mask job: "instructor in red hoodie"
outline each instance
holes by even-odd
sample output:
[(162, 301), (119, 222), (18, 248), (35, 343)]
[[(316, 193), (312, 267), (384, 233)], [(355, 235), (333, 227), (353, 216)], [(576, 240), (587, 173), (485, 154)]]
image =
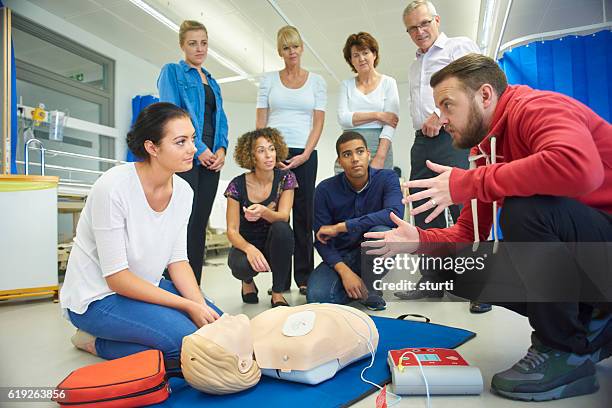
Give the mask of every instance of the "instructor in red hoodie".
[[(493, 224), (496, 205), (501, 208), (500, 221), (505, 243), (557, 243), (575, 248), (580, 245), (565, 243), (612, 243), (612, 126), (582, 103), (559, 93), (535, 90), (525, 86), (508, 86), (505, 75), (493, 59), (478, 54), (468, 54), (445, 67), (431, 77), (435, 103), (441, 112), (440, 120), (457, 148), (471, 148), (471, 168), (467, 170), (427, 162), (428, 167), (439, 175), (433, 178), (409, 181), (405, 187), (426, 189), (408, 197), (408, 201), (428, 200), (413, 210), (413, 215), (433, 209), (425, 221), (430, 221), (452, 204), (464, 204), (460, 217), (453, 227), (423, 230), (390, 215), (398, 227), (390, 231), (367, 233), (366, 238), (380, 239), (378, 254), (398, 253), (392, 243), (400, 243), (405, 252), (423, 251), (424, 246), (435, 243), (456, 243), (486, 240)], [(598, 390), (594, 364), (612, 355), (612, 299), (607, 297), (602, 301), (524, 302), (501, 305), (528, 317), (533, 330), (532, 344), (526, 356), (509, 369), (493, 376), (491, 387), (498, 394), (513, 399), (541, 401), (591, 393)], [(530, 266), (547, 278), (552, 286), (563, 284), (546, 262), (559, 262), (546, 256), (545, 244), (537, 245), (506, 263), (533, 259)], [(588, 285), (576, 260), (563, 267), (582, 285)], [(600, 273), (604, 278), (610, 274), (612, 253), (607, 249)], [(611, 283), (609, 278), (597, 288), (609, 294)]]

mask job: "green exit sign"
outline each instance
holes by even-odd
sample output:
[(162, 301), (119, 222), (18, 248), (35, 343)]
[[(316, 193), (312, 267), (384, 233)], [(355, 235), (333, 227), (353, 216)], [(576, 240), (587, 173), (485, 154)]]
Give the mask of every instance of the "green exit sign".
[(71, 74), (70, 78), (75, 80), (78, 81), (82, 82), (84, 78), (84, 74), (82, 73), (77, 73), (72, 75)]

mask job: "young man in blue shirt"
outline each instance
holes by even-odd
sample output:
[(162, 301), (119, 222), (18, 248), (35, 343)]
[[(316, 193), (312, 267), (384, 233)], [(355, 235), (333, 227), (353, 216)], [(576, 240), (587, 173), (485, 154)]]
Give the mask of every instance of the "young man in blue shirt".
[(360, 133), (350, 131), (342, 134), (336, 142), (338, 161), (344, 171), (320, 183), (315, 190), (315, 209), (314, 230), (316, 234), (315, 247), (323, 260), (311, 274), (308, 283), (308, 302), (346, 304), (354, 300), (359, 300), (367, 307), (373, 310), (382, 310), (387, 306), (380, 293), (373, 290), (373, 280), (382, 276), (374, 276), (372, 270), (373, 262), (371, 257), (361, 257), (361, 244), (364, 240), (363, 234), (369, 231), (386, 231), (393, 227), (390, 217), (390, 212), (394, 212), (398, 217), (403, 218), (404, 209), (399, 181), (395, 171), (386, 169), (377, 169), (369, 167), (370, 155), (366, 141)]

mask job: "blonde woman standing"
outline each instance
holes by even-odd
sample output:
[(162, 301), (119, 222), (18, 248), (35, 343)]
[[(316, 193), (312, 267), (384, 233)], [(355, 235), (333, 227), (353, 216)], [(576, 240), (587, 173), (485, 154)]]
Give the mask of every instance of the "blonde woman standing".
[(312, 231), (314, 204), (314, 190), (318, 163), (316, 147), (323, 128), (327, 97), (326, 83), (320, 75), (304, 70), (301, 66), (301, 57), (304, 51), (302, 39), (296, 27), (284, 26), (277, 33), (277, 47), (279, 55), (284, 61), (285, 68), (280, 71), (267, 74), (261, 79), (257, 101), (256, 128), (272, 127), (279, 130), (289, 148), (289, 155), (287, 160), (278, 165), (283, 170), (290, 170), (295, 174), (299, 187), (295, 192), (295, 198), (293, 204), (293, 225), (295, 246), (294, 263), (294, 279), (302, 294), (306, 294), (307, 280), (314, 266), (313, 253), (313, 238)]
[(187, 246), (189, 261), (195, 274), (197, 282), (201, 282), (202, 269), (205, 250), (206, 229), (219, 182), (220, 172), (224, 164), (228, 142), (228, 122), (224, 111), (220, 87), (212, 76), (203, 66), (208, 50), (208, 34), (205, 26), (197, 21), (186, 20), (181, 24), (179, 32), (179, 44), (184, 54), (184, 59), (176, 63), (165, 64), (157, 81), (161, 101), (172, 103), (184, 109), (189, 113), (196, 133), (195, 144), (197, 150), (194, 156), (194, 164), (190, 171), (177, 174), (189, 183), (194, 192), (192, 211), (187, 234)]

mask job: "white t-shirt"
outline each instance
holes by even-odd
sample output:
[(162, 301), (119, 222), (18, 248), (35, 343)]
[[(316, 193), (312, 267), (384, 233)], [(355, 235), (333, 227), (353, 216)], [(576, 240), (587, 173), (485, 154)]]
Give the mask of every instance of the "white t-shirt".
[(478, 46), (470, 39), (466, 37), (455, 37), (449, 38), (444, 33), (440, 33), (437, 39), (427, 52), (423, 53), (417, 49), (415, 62), (410, 67), (409, 81), (410, 83), (410, 106), (412, 119), (415, 130), (421, 129), (424, 122), (434, 111), (440, 117), (440, 111), (435, 107), (435, 103), (433, 97), (433, 90), (430, 85), (430, 80), (432, 75), (452, 62), (470, 53), (480, 53)]
[(354, 113), (359, 112), (392, 112), (399, 116), (399, 97), (397, 84), (394, 78), (382, 74), (380, 82), (376, 88), (366, 95), (356, 87), (356, 78), (352, 78), (342, 81), (340, 89), (338, 107), (338, 121), (343, 130), (361, 128), (383, 128), (379, 137), (392, 140), (395, 130), (392, 126), (387, 125), (379, 121), (374, 121), (355, 126), (353, 124), (352, 118)]
[(78, 222), (75, 241), (68, 261), (65, 279), (60, 294), (61, 308), (80, 314), (86, 311), (89, 304), (114, 293), (108, 286), (105, 277), (127, 268), (137, 276), (158, 286), (164, 270), (171, 263), (188, 260), (186, 248), (187, 228), (192, 206), (193, 192), (187, 182), (177, 176), (173, 176), (173, 192), (167, 208), (161, 212), (156, 212), (148, 205), (134, 162), (112, 168), (106, 172), (94, 183)]
[(326, 83), (322, 76), (309, 72), (307, 80), (301, 88), (295, 89), (288, 88), (281, 83), (279, 71), (266, 74), (261, 79), (257, 99), (257, 108), (265, 108), (269, 109), (267, 126), (278, 129), (289, 148), (305, 148), (313, 123), (313, 110), (325, 111), (327, 102), (327, 88)]

